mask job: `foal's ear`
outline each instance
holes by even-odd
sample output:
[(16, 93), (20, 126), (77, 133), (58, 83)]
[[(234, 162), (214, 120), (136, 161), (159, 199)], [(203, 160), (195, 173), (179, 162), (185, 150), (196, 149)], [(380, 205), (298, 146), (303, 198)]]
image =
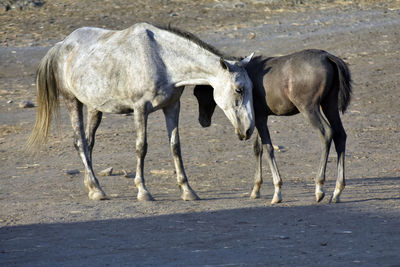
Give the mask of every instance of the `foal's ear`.
[(254, 55), (254, 52), (247, 57), (240, 61), (240, 62), (243, 67), (247, 67), (246, 66), (251, 60)]

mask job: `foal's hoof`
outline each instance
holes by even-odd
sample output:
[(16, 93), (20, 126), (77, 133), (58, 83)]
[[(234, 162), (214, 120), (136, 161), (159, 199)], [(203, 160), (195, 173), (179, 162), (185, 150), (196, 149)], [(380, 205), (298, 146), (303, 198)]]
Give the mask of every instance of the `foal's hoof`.
[(106, 200), (108, 199), (104, 192), (101, 190), (91, 190), (93, 191), (89, 191), (89, 195), (88, 193), (89, 199), (94, 200)]
[(259, 191), (255, 192), (257, 191), (252, 191), (250, 197), (252, 199), (259, 199), (260, 197), (260, 192)]
[(321, 191), (317, 192), (316, 193), (316, 201), (318, 202), (322, 201), (323, 197), (324, 199), (325, 193)]
[(139, 192), (137, 196), (137, 199), (140, 201), (154, 201), (154, 199), (149, 192), (145, 191), (143, 192)]
[(330, 203), (340, 203), (341, 202), (340, 197), (339, 195), (335, 195), (335, 194), (331, 196)]
[(181, 190), (183, 191), (181, 197), (184, 201), (191, 201), (200, 200), (200, 199), (196, 193), (192, 190)]

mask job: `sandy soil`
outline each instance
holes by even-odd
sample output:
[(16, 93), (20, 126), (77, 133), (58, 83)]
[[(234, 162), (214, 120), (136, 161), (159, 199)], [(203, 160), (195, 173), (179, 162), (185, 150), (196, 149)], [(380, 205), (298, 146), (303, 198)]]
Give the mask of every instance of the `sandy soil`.
[[(399, 266), (400, 227), (400, 106), (398, 102), (400, 95), (400, 1), (263, 1), (157, 1), (98, 1), (54, 0), (39, 8), (29, 7), (23, 10), (0, 11), (0, 266), (85, 266), (90, 265), (187, 266), (311, 266), (324, 264), (330, 266)], [(131, 116), (106, 114), (98, 131), (94, 155), (94, 167), (97, 172), (108, 167), (114, 167), (114, 175), (99, 178), (101, 185), (111, 200), (98, 202), (89, 200), (83, 186), (83, 173), (67, 174), (71, 170), (84, 170), (72, 144), (72, 131), (64, 106), (59, 131), (55, 128), (48, 143), (38, 157), (30, 157), (22, 150), (33, 124), (36, 108), (19, 108), (21, 101), (35, 102), (35, 67), (49, 47), (76, 28), (84, 25), (120, 29), (140, 21), (172, 24), (195, 33), (211, 44), (230, 54), (245, 55), (253, 51), (266, 55), (281, 55), (307, 48), (324, 49), (342, 58), (349, 64), (354, 79), (354, 94), (349, 110), (341, 117), (348, 135), (346, 161), (347, 185), (340, 204), (328, 204), (328, 198), (315, 204), (313, 178), (316, 174), (320, 152), (319, 138), (301, 116), (270, 118), (269, 125), (274, 144), (284, 148), (275, 153), (283, 180), (283, 204), (270, 205), (273, 189), (270, 171), (264, 163), (264, 182), (261, 199), (249, 200), (255, 165), (252, 153), (252, 140), (242, 142), (237, 139), (232, 127), (221, 111), (217, 109), (212, 126), (203, 130), (197, 122), (197, 104), (190, 89), (185, 90), (182, 100), (180, 131), (183, 157), (190, 183), (202, 199), (193, 203), (180, 200), (162, 112), (153, 113), (149, 120), (148, 152), (145, 165), (146, 183), (156, 201), (148, 203), (138, 202), (133, 181), (135, 166), (134, 151), (135, 135)], [(326, 190), (333, 192), (336, 173), (336, 154), (333, 147), (328, 162)], [(128, 177), (122, 176), (122, 170), (128, 171)]]

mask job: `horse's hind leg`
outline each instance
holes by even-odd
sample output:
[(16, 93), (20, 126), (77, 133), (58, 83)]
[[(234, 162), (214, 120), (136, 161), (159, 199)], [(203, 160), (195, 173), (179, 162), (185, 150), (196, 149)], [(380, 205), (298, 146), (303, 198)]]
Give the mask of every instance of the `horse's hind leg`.
[(281, 190), (282, 182), (277, 166), (274, 155), (274, 151), (267, 126), (267, 118), (261, 120), (256, 121), (256, 125), (258, 132), (256, 140), (254, 144), (254, 151), (256, 158), (257, 162), (255, 178), (255, 183), (253, 189), (251, 193), (251, 198), (255, 199), (260, 197), (260, 190), (262, 182), (262, 159), (263, 149), (265, 149), (267, 153), (266, 154), (267, 160), (272, 174), (274, 187), (275, 189), (273, 198), (271, 202), (273, 204), (282, 202)]
[(85, 185), (89, 192), (88, 195), (90, 199), (95, 200), (99, 200), (106, 199), (106, 196), (104, 192), (101, 188), (97, 179), (93, 171), (92, 164), (87, 139), (85, 135), (82, 110), (83, 106), (75, 97), (66, 97), (66, 105), (68, 109), (70, 116), (71, 122), (74, 132), (74, 145), (84, 165), (85, 169), (85, 177), (84, 181)]
[(147, 127), (148, 113), (143, 109), (138, 108), (134, 110), (134, 121), (136, 132), (136, 152), (137, 162), (136, 175), (134, 180), (138, 190), (137, 199), (141, 201), (150, 201), (154, 200), (153, 198), (147, 189), (145, 185), (144, 174), (144, 160), (147, 153)]
[[(86, 136), (88, 145), (89, 154), (89, 158), (90, 162), (94, 162), (92, 160), (92, 153), (95, 141), (95, 134), (101, 122), (102, 116), (102, 112), (96, 110), (89, 107), (88, 106), (87, 113)], [(87, 189), (89, 190), (89, 188), (88, 184), (90, 180), (89, 178), (90, 176), (88, 172), (86, 170), (85, 174), (85, 178), (84, 182)]]
[(181, 198), (184, 200), (198, 200), (200, 199), (194, 191), (190, 186), (186, 175), (184, 169), (181, 153), (179, 135), (178, 127), (179, 117), (180, 104), (179, 100), (173, 104), (169, 106), (164, 108), (163, 111), (165, 116), (171, 150), (173, 156), (177, 177), (177, 181), (180, 188), (182, 192)]
[(88, 144), (90, 160), (92, 160), (92, 152), (95, 142), (95, 134), (101, 122), (102, 116), (102, 112), (92, 109), (88, 107), (87, 115), (86, 136)]
[(325, 180), (325, 174), (326, 168), (330, 147), (332, 140), (332, 130), (330, 126), (326, 121), (322, 115), (318, 106), (313, 109), (302, 111), (302, 113), (308, 120), (313, 127), (318, 130), (319, 135), (321, 140), (322, 148), (322, 152), (320, 160), (319, 170), (315, 179), (316, 187), (315, 191), (316, 201), (319, 202), (323, 199), (325, 195), (323, 187)]
[(337, 169), (338, 173), (337, 178), (335, 190), (331, 198), (331, 202), (340, 202), (340, 196), (342, 192), (345, 187), (345, 152), (346, 140), (347, 136), (342, 124), (338, 110), (337, 103), (327, 103), (322, 105), (322, 109), (332, 128), (333, 132), (333, 139), (335, 147), (337, 154)]

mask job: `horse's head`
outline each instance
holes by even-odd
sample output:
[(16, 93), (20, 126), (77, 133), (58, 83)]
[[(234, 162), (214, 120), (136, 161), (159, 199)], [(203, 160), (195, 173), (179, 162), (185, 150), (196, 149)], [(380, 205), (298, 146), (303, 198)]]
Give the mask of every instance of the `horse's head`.
[(240, 61), (230, 61), (220, 58), (220, 70), (215, 74), (215, 78), (209, 83), (214, 89), (213, 94), (215, 102), (223, 111), (235, 128), (236, 133), (239, 137), (240, 140), (249, 139), (254, 129), (254, 115), (252, 91), (252, 83), (245, 69), (245, 67), (254, 55), (252, 54)]

